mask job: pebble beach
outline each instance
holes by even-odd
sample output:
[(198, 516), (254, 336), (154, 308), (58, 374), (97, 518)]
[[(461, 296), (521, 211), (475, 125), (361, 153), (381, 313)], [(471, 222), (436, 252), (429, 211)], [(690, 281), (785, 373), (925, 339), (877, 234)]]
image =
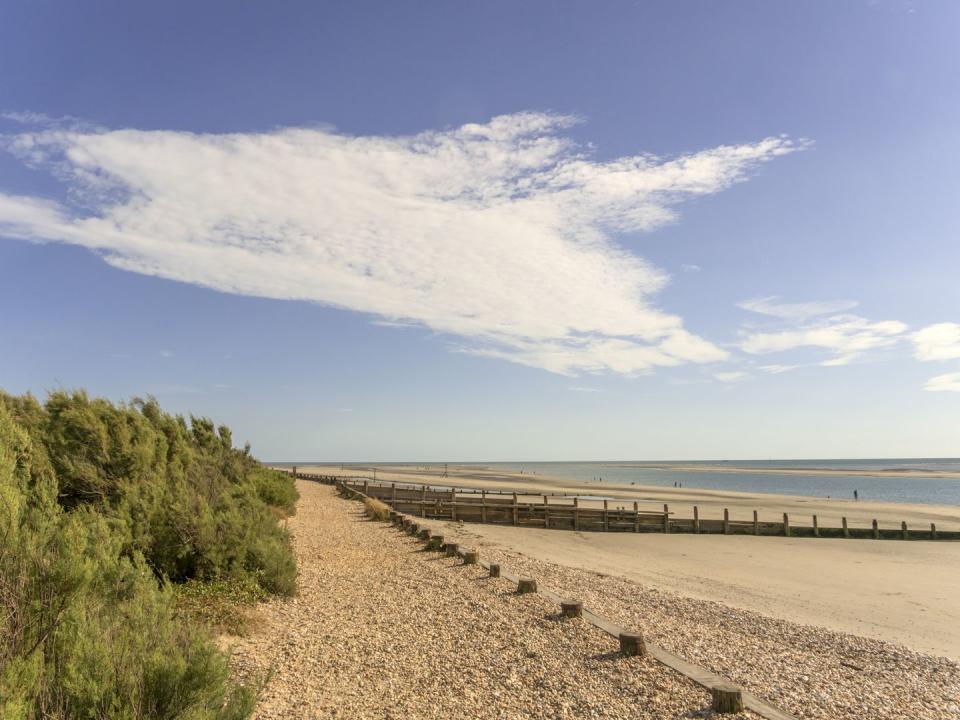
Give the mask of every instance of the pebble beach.
[[(301, 481), (298, 513), (289, 522), (300, 567), (299, 594), (293, 599), (271, 601), (262, 607), (254, 632), (230, 641), (236, 673), (243, 680), (271, 670), (255, 717), (446, 718), (711, 718), (709, 692), (650, 658), (627, 658), (618, 654), (615, 640), (581, 620), (558, 618), (558, 608), (539, 595), (516, 595), (509, 580), (489, 578), (485, 569), (422, 550), (422, 544), (388, 525), (366, 520), (360, 504), (342, 499), (330, 487)], [(461, 524), (435, 521), (428, 524), (449, 539), (479, 548), (483, 557), (514, 573), (528, 576), (620, 624), (641, 630), (649, 640), (738, 684), (799, 718), (960, 719), (960, 665), (947, 659), (916, 653), (896, 645), (776, 619), (647, 587), (621, 578), (556, 565), (479, 542)], [(756, 718), (747, 712), (723, 717)]]

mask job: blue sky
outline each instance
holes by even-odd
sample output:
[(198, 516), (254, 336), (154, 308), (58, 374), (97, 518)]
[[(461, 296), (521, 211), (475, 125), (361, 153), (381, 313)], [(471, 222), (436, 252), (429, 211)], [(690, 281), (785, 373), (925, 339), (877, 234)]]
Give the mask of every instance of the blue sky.
[(960, 455), (960, 179), (959, 5), (953, 2), (335, 3), (77, 3), (5, 2), (0, 11), (0, 385), (12, 393), (78, 387), (115, 399), (154, 393), (166, 407), (226, 421), (265, 458), (363, 460), (662, 459)]

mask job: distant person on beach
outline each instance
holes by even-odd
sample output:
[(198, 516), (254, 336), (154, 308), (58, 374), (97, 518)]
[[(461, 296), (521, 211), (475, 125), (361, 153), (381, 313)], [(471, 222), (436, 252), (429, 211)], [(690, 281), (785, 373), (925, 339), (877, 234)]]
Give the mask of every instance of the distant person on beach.
[(858, 491), (856, 488), (854, 491), (854, 497), (855, 501), (858, 501)]

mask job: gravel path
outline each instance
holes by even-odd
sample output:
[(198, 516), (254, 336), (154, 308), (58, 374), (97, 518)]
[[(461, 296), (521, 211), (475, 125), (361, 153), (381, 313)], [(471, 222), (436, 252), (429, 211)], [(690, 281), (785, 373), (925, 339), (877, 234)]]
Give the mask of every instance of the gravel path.
[(468, 524), (427, 520), (428, 525), (451, 540), (481, 549), (482, 555), (517, 574), (533, 577), (545, 586), (583, 602), (585, 606), (619, 624), (640, 629), (652, 642), (734, 681), (781, 708), (803, 719), (942, 720), (960, 718), (960, 665), (948, 659), (917, 653), (897, 645), (771, 618), (759, 614), (640, 585), (629, 580), (539, 561), (478, 539)]
[[(538, 595), (516, 595), (508, 581), (488, 578), (481, 568), (422, 551), (419, 543), (389, 526), (362, 519), (360, 504), (338, 498), (330, 487), (300, 481), (301, 498), (296, 516), (290, 522), (301, 573), (298, 597), (265, 604), (262, 621), (252, 635), (232, 641), (234, 666), (240, 678), (271, 668), (274, 673), (261, 698), (256, 717), (262, 720), (273, 718), (689, 718), (710, 717), (708, 694), (690, 681), (650, 659), (620, 657), (613, 639), (580, 620), (557, 619), (557, 608)], [(757, 720), (755, 714), (723, 717)]]

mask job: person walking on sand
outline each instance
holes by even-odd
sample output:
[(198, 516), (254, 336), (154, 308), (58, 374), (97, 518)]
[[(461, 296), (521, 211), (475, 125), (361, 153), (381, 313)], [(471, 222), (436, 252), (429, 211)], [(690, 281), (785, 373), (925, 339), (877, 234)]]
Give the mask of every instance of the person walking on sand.
[(858, 491), (856, 488), (854, 491), (854, 497), (855, 501), (858, 501)]

